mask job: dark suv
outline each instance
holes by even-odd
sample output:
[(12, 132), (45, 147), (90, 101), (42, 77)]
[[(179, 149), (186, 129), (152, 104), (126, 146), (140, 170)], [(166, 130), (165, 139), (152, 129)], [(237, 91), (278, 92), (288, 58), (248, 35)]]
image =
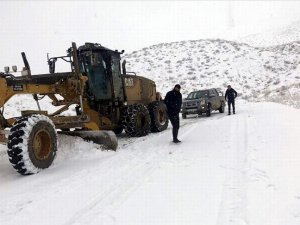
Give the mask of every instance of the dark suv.
[(223, 93), (218, 89), (213, 88), (211, 89), (201, 90), (192, 92), (188, 95), (186, 99), (184, 99), (182, 105), (181, 110), (182, 114), (182, 118), (185, 119), (187, 115), (192, 114), (196, 114), (200, 115), (205, 112), (206, 116), (210, 116), (212, 111), (217, 109), (220, 113), (224, 113), (225, 107), (225, 99)]

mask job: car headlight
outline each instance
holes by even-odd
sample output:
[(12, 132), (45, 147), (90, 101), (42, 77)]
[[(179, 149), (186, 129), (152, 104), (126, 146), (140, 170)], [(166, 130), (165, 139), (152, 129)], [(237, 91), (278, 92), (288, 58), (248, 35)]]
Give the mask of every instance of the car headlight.
[(202, 105), (204, 105), (205, 104), (205, 100), (201, 100), (200, 103)]

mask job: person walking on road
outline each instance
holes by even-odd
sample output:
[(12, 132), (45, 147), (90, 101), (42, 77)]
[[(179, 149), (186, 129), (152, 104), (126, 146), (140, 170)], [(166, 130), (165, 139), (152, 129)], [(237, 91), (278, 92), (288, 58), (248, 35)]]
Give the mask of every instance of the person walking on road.
[(173, 138), (173, 142), (176, 143), (182, 142), (177, 138), (180, 125), (179, 115), (181, 107), (182, 101), (182, 95), (180, 92), (181, 86), (178, 84), (176, 84), (173, 90), (172, 90), (167, 93), (165, 98), (164, 101), (167, 107), (167, 112), (168, 116), (173, 128), (172, 130)]
[(230, 86), (232, 85), (228, 85), (227, 88), (226, 92), (225, 93), (225, 100), (227, 100), (228, 104), (228, 115), (232, 114), (231, 113), (231, 104), (233, 109), (233, 114), (235, 114), (235, 99), (237, 96), (237, 92)]

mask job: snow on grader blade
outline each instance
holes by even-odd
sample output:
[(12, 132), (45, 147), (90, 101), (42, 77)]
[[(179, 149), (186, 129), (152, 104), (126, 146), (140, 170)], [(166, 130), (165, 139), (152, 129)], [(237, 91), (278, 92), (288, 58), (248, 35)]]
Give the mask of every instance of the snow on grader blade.
[(83, 138), (84, 140), (91, 141), (102, 146), (103, 146), (103, 148), (108, 150), (112, 150), (116, 151), (116, 150), (118, 146), (118, 141), (116, 135), (113, 131), (103, 130), (104, 131), (101, 130), (97, 131), (62, 131), (58, 133), (69, 135), (72, 136), (77, 136)]
[[(21, 76), (16, 76), (11, 73), (17, 72), (16, 65), (12, 67), (13, 72), (10, 71), (9, 67), (5, 67), (5, 72), (0, 72), (0, 142), (7, 142), (9, 160), (16, 171), (22, 175), (33, 174), (50, 166), (55, 158), (57, 150), (57, 131), (70, 135), (82, 137), (83, 139), (90, 140), (101, 145), (106, 149), (116, 150), (118, 145), (116, 135), (124, 130), (128, 135), (137, 137), (146, 135), (150, 132), (160, 132), (166, 129), (168, 125), (168, 120), (166, 108), (156, 87), (155, 82), (146, 78), (125, 72), (125, 62), (123, 65), (123, 74), (120, 67), (121, 55), (124, 51), (120, 52), (106, 48), (98, 44), (86, 43), (78, 48), (74, 42), (67, 51), (67, 55), (48, 58), (49, 74), (42, 74), (32, 75), (30, 67), (24, 52), (21, 53), (24, 64)], [(5, 105), (13, 95), (25, 95), (31, 94), (37, 105), (37, 110), (30, 109), (22, 111), (20, 117), (4, 118), (4, 111)], [(39, 101), (46, 96), (51, 100), (56, 111), (51, 113), (41, 108)], [(70, 64), (71, 72), (55, 72), (55, 64), (59, 59)], [(75, 106), (75, 110), (66, 115), (62, 114), (71, 107)], [(8, 136), (4, 133), (10, 129)]]

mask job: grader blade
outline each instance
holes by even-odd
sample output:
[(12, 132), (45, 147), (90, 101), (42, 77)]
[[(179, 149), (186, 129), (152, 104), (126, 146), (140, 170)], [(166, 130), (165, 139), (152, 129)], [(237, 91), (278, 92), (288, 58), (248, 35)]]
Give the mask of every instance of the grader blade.
[(106, 149), (112, 150), (116, 151), (118, 145), (118, 141), (116, 136), (114, 132), (113, 131), (103, 130), (96, 131), (92, 130), (94, 131), (63, 131), (58, 133), (60, 133), (73, 136), (77, 136), (82, 138), (85, 140), (92, 141), (97, 144), (101, 145)]

